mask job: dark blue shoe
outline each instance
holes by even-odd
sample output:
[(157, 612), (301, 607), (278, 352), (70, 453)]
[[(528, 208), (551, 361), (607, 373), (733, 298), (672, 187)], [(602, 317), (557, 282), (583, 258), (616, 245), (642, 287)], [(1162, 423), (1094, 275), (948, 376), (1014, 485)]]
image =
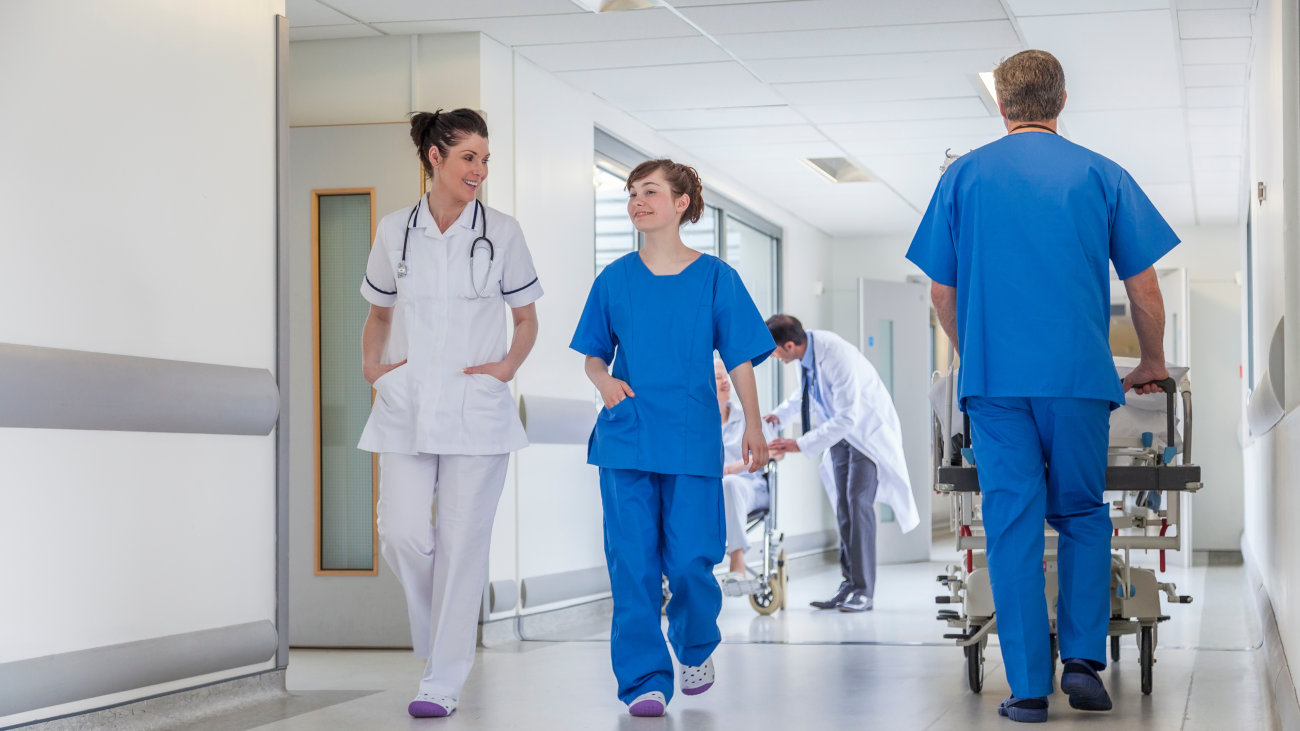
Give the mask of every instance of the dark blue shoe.
[(1072, 658), (1064, 660), (1060, 686), (1061, 690), (1069, 695), (1069, 703), (1072, 708), (1088, 711), (1108, 711), (1112, 709), (1112, 702), (1097, 671), (1090, 661)]
[(1016, 722), (1035, 723), (1042, 723), (1047, 721), (1048, 715), (1048, 703), (1045, 697), (1019, 699), (1013, 696), (1008, 696), (1000, 705), (998, 709), (999, 715), (1007, 717)]

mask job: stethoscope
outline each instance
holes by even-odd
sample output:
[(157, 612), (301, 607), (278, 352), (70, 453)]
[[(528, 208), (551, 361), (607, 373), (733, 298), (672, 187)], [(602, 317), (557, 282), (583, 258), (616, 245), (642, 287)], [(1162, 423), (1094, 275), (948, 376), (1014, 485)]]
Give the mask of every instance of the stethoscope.
[[(474, 202), (475, 209), (471, 229), (477, 225), (481, 215), (482, 223), (480, 235), (475, 238), (471, 244), (469, 270), (470, 280), (474, 293), (474, 297), (465, 296), (470, 299), (485, 299), (494, 295), (485, 294), (495, 257), (495, 248), (493, 242), (486, 236), (486, 210), (476, 198)], [(406, 260), (410, 233), (421, 203), (417, 202), (408, 218), (405, 231), (401, 258), (396, 268), (397, 278), (406, 278), (410, 270)], [(481, 285), (476, 281), (474, 275), (475, 254), (486, 244), (489, 259)]]

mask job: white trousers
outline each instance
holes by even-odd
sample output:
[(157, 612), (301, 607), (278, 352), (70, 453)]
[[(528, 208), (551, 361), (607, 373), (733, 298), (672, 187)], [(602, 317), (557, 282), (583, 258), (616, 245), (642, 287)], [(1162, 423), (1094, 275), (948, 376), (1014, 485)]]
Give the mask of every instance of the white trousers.
[[(457, 698), (473, 663), (482, 595), (488, 571), (490, 539), (496, 510), (506, 477), (509, 454), (481, 456), (382, 453), (380, 457), (380, 496), (377, 513), (382, 554), (404, 589), (415, 654), (429, 659), (418, 691)], [(436, 496), (437, 520), (432, 515)]]
[(767, 505), (767, 491), (762, 479), (747, 475), (726, 475), (722, 479), (726, 528), (726, 551), (728, 555), (738, 549), (748, 550), (749, 545), (746, 533), (746, 519), (750, 511)]

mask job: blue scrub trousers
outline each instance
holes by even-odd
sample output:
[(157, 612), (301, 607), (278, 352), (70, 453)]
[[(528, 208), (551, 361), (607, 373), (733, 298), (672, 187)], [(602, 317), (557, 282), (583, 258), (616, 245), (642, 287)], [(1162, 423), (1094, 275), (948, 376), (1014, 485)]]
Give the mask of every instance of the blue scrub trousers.
[(1054, 688), (1044, 581), (1044, 519), (1059, 532), (1057, 629), (1060, 657), (1089, 659), (1104, 666), (1110, 607), (1110, 542), (1112, 526), (1103, 496), (1111, 403), (1107, 400), (1045, 397), (968, 397), (965, 402), (971, 420), (973, 445), (982, 495), (988, 562), (1005, 671), (1013, 696), (1024, 698), (1049, 696)]
[(670, 700), (674, 690), (674, 669), (661, 628), (662, 589), (661, 576), (667, 575), (672, 596), (667, 607), (669, 642), (680, 664), (696, 666), (708, 659), (722, 638), (717, 623), (723, 595), (712, 568), (724, 558), (725, 528), (721, 479), (686, 475), (670, 475), (633, 470), (600, 468), (600, 480), (604, 517), (604, 543), (613, 597), (611, 655), (620, 700), (627, 704), (643, 693), (660, 691)]

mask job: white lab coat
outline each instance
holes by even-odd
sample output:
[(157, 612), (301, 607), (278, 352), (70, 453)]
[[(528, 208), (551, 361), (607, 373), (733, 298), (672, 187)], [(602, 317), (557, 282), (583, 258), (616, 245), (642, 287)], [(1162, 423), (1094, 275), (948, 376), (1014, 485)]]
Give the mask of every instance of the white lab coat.
[[(810, 456), (820, 453), (820, 476), (831, 500), (835, 504), (835, 491), (829, 448), (843, 439), (876, 463), (878, 478), (877, 500), (891, 507), (901, 528), (905, 533), (919, 525), (919, 515), (912, 493), (903, 450), (900, 423), (891, 398), (873, 366), (856, 348), (831, 331), (812, 330), (815, 368), (825, 393), (829, 390), (828, 412), (817, 426), (796, 439), (801, 451)], [(802, 383), (800, 383), (788, 399), (773, 411), (783, 426), (800, 426)], [(810, 409), (816, 415), (820, 410), (814, 398)]]
[(374, 452), (482, 455), (504, 454), (528, 446), (509, 385), (487, 374), (464, 375), (463, 368), (501, 360), (507, 354), (505, 307), (525, 307), (543, 294), (519, 224), (511, 217), (487, 206), (487, 234), (495, 249), (490, 266), (481, 243), (474, 273), (480, 283), (486, 279), (485, 298), (476, 298), (470, 275), (470, 250), (483, 225), (472, 202), (444, 234), (436, 227), (425, 197), (421, 198), (406, 248), (407, 277), (396, 277), (411, 207), (387, 215), (378, 226), (361, 291), (368, 303), (395, 308), (393, 327), (383, 359), (384, 363), (408, 362), (375, 380), (376, 398), (357, 447)]

